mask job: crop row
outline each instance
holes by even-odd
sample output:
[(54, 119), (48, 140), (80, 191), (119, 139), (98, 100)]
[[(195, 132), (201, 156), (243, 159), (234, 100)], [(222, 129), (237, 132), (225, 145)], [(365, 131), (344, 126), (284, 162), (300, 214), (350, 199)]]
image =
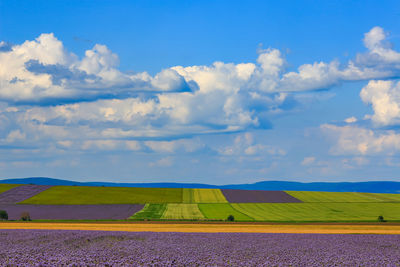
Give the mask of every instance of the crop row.
[[(347, 193), (323, 192), (281, 191), (246, 190), (218, 189), (154, 188), (103, 187), (68, 186), (54, 186), (24, 201), (20, 202), (22, 204), (65, 205), (124, 204), (168, 203), (186, 203), (190, 204), (195, 203), (295, 203), (299, 202), (314, 203), (338, 203), (342, 202), (351, 203), (365, 203), (400, 202), (400, 194)], [(8, 193), (7, 192), (0, 194), (0, 197)]]
[(146, 219), (151, 220), (226, 220), (229, 215), (233, 215), (236, 221), (371, 221), (376, 220), (378, 216), (382, 216), (388, 220), (400, 220), (400, 203), (215, 203), (213, 204), (147, 204), (144, 209), (132, 216), (131, 219), (140, 220)]
[(0, 266), (7, 266), (400, 266), (400, 235), (340, 235), (306, 234), (260, 234), (224, 233), (148, 233), (85, 231), (15, 230), (0, 230)]

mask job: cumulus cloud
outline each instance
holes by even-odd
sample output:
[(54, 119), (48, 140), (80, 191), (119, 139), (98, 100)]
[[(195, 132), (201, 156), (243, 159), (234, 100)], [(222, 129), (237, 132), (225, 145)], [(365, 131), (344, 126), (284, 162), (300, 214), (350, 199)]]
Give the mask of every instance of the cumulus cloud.
[[(42, 34), (37, 39), (16, 45), (1, 43), (0, 56), (0, 102), (7, 103), (5, 108), (0, 108), (0, 137), (3, 143), (25, 139), (33, 143), (46, 138), (58, 142), (84, 140), (91, 141), (80, 145), (82, 149), (105, 149), (109, 147), (117, 149), (120, 145), (106, 140), (148, 140), (145, 146), (153, 151), (156, 147), (149, 142), (183, 138), (201, 134), (242, 132), (251, 129), (266, 129), (271, 127), (271, 118), (293, 107), (293, 92), (323, 89), (342, 82), (374, 78), (387, 78), (400, 73), (398, 53), (386, 42), (387, 34), (381, 28), (375, 27), (365, 35), (364, 41), (367, 51), (346, 64), (341, 64), (337, 61), (329, 62), (316, 62), (299, 66), (296, 71), (286, 72), (287, 62), (280, 51), (272, 48), (260, 51), (255, 63), (232, 63), (216, 62), (208, 66), (176, 66), (165, 69), (153, 76), (146, 73), (125, 73), (118, 69), (119, 57), (104, 45), (97, 44), (81, 58), (67, 51), (62, 42), (52, 34)], [(398, 123), (398, 84), (391, 82), (386, 86), (376, 86), (372, 80), (362, 93), (363, 102), (372, 103), (375, 113), (372, 120), (383, 125)], [(283, 155), (284, 151), (259, 144), (242, 145), (239, 150), (248, 155), (263, 153)], [(190, 150), (187, 145), (176, 143), (158, 143), (157, 149), (162, 149), (166, 152), (178, 149)], [(221, 153), (228, 153), (238, 148), (234, 146)], [(52, 105), (45, 105), (47, 100)]]
[(97, 44), (91, 49), (86, 51), (84, 57), (80, 59), (74, 54), (69, 52), (64, 48), (63, 43), (52, 34), (43, 34), (34, 40), (25, 42), (19, 45), (10, 45), (4, 42), (0, 42), (0, 100), (12, 102), (41, 103), (50, 99), (56, 99), (60, 101), (73, 100), (78, 101), (105, 98), (116, 98), (120, 99), (134, 96), (138, 92), (189, 92), (198, 90), (205, 94), (210, 94), (218, 92), (225, 97), (230, 97), (234, 94), (241, 95), (257, 95), (269, 93), (276, 93), (324, 89), (345, 81), (386, 78), (395, 76), (400, 74), (400, 54), (391, 48), (390, 44), (386, 41), (387, 35), (381, 27), (375, 27), (365, 34), (364, 41), (367, 51), (342, 66), (338, 61), (326, 62), (317, 62), (300, 65), (296, 71), (286, 72), (286, 61), (280, 51), (276, 49), (267, 49), (261, 51), (255, 63), (242, 63), (236, 64), (220, 62), (216, 62), (210, 66), (191, 66), (187, 67), (179, 66), (168, 68), (153, 76), (145, 72), (139, 73), (126, 73), (118, 70), (119, 57), (104, 45)]
[(330, 124), (321, 124), (321, 129), (334, 143), (330, 151), (333, 155), (392, 155), (400, 152), (400, 135), (394, 131), (390, 130), (379, 131), (373, 131), (373, 130), (355, 126), (338, 126)]
[(374, 112), (374, 114), (370, 117), (373, 122), (378, 126), (398, 125), (400, 122), (400, 82), (380, 80), (372, 80), (361, 90), (360, 95), (361, 99), (366, 103), (371, 104)]
[(154, 77), (146, 73), (127, 74), (118, 70), (119, 60), (118, 56), (111, 51), (104, 45), (96, 44), (92, 49), (85, 51), (85, 56), (81, 59), (66, 50), (61, 42), (52, 34), (43, 34), (32, 41), (26, 41), (21, 45), (7, 46), (2, 42), (0, 52), (0, 100), (15, 102), (40, 102), (50, 99), (94, 99), (112, 95), (117, 98), (127, 94), (139, 91), (152, 91), (161, 92), (190, 90), (184, 79), (172, 70), (163, 71)]

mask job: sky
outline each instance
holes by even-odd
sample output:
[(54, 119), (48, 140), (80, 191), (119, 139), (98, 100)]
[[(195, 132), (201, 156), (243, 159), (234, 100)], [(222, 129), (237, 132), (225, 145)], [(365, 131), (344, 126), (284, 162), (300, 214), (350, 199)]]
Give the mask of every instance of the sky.
[(15, 1), (1, 0), (0, 5), (0, 178), (9, 178), (41, 176), (84, 181), (134, 182), (176, 182), (220, 184), (247, 183), (270, 180), (311, 182), (356, 181), (398, 181), (400, 176), (400, 4), (396, 1), (155, 1)]

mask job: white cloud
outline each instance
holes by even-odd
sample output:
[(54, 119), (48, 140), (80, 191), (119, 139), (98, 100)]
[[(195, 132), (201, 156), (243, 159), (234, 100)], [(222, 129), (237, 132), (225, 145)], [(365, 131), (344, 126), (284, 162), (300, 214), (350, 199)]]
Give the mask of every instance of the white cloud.
[[(326, 88), (344, 81), (391, 77), (400, 73), (398, 53), (391, 48), (386, 41), (387, 34), (378, 26), (365, 35), (364, 42), (368, 52), (358, 55), (356, 59), (343, 65), (336, 61), (328, 62), (316, 62), (299, 66), (297, 71), (286, 72), (286, 59), (277, 48), (260, 51), (256, 62), (234, 63), (215, 62), (209, 66), (177, 66), (165, 69), (153, 77), (147, 73), (124, 73), (118, 69), (119, 57), (105, 46), (97, 44), (80, 58), (66, 50), (61, 42), (51, 34), (43, 34), (34, 40), (0, 50), (0, 101), (10, 103), (4, 108), (0, 108), (0, 134), (2, 143), (20, 137), (21, 142), (38, 144), (41, 140), (58, 142), (60, 146), (72, 147), (80, 145), (82, 149), (120, 149), (122, 143), (112, 141), (132, 140), (131, 150), (140, 149), (135, 141), (141, 139), (150, 140), (144, 146), (154, 150), (170, 153), (178, 150), (187, 151), (199, 149), (182, 141), (170, 142), (165, 139), (180, 139), (202, 134), (239, 132), (257, 128), (269, 128), (271, 118), (284, 111), (286, 102), (291, 99), (292, 91), (306, 91)], [(361, 94), (364, 101), (373, 105), (374, 110), (373, 121), (381, 125), (389, 125), (399, 123), (399, 83), (379, 81), (371, 81)], [(285, 155), (285, 151), (279, 148), (247, 141), (245, 135), (239, 143), (221, 149), (220, 153), (227, 155), (238, 153), (246, 155), (266, 154), (280, 156)], [(45, 102), (52, 98), (59, 99), (50, 106), (35, 105), (35, 102)], [(13, 106), (12, 102), (29, 102), (27, 106)], [(351, 118), (347, 118), (346, 123), (356, 122)], [(138, 94), (145, 91), (152, 94)], [(66, 100), (73, 103), (64, 104)], [(92, 102), (81, 102), (86, 99)]]
[(328, 136), (334, 143), (330, 151), (333, 155), (392, 155), (400, 152), (400, 135), (394, 131), (390, 130), (375, 132), (373, 130), (354, 126), (339, 126), (328, 124), (323, 124), (321, 127), (322, 132)]
[(315, 162), (316, 158), (314, 157), (305, 157), (301, 163), (301, 165), (307, 166), (305, 165), (310, 165)]
[[(133, 74), (121, 72), (118, 68), (119, 62), (119, 57), (104, 45), (96, 44), (92, 49), (85, 51), (85, 56), (81, 59), (64, 48), (63, 43), (51, 34), (43, 34), (34, 40), (0, 50), (0, 100), (20, 102), (39, 102), (51, 99), (66, 100), (95, 99), (113, 96), (117, 98), (125, 98), (142, 91), (161, 92), (181, 92), (199, 90), (203, 95), (210, 96), (215, 94), (219, 97), (234, 103), (238, 102), (237, 96), (250, 95), (255, 92), (258, 94), (316, 90), (330, 87), (344, 81), (349, 81), (392, 77), (400, 74), (400, 54), (392, 49), (386, 40), (387, 35), (381, 27), (374, 27), (365, 35), (364, 43), (368, 50), (366, 53), (357, 55), (356, 59), (350, 61), (342, 67), (338, 61), (326, 62), (318, 62), (300, 65), (297, 71), (286, 72), (285, 68), (287, 64), (280, 51), (276, 49), (269, 49), (261, 51), (255, 63), (239, 63), (239, 64), (216, 62), (210, 66), (177, 66), (163, 70), (153, 77), (146, 72)], [(236, 108), (238, 104), (231, 104)], [(226, 109), (231, 108), (227, 104)]]
[(361, 99), (366, 103), (371, 104), (374, 111), (374, 114), (370, 117), (375, 124), (379, 126), (396, 125), (400, 124), (400, 82), (377, 80), (379, 81), (372, 80), (361, 90), (360, 95)]
[(353, 115), (352, 117), (346, 118), (344, 121), (349, 124), (357, 122), (357, 117), (356, 119)]
[(254, 142), (254, 136), (250, 133), (241, 134), (236, 136), (234, 140), (233, 145), (227, 146), (220, 148), (218, 152), (222, 155), (227, 156), (243, 156), (241, 155), (252, 156), (266, 155), (273, 156), (286, 156), (286, 151), (278, 147), (274, 146), (257, 143)]
[(125, 150), (138, 151), (141, 149), (141, 145), (138, 141), (134, 141), (128, 140), (129, 141), (119, 140), (87, 140), (82, 143), (82, 144), (80, 148), (83, 150), (117, 150), (115, 149), (121, 150)]
[(181, 140), (165, 141), (145, 141), (144, 144), (153, 151), (157, 152), (166, 153), (174, 153), (178, 151), (189, 152), (194, 152), (204, 147), (204, 146), (197, 138), (196, 140), (190, 139), (179, 139)]
[(26, 139), (26, 135), (25, 133), (21, 133), (21, 131), (19, 130), (13, 130), (15, 131), (11, 131), (8, 135), (6, 139), (7, 142), (11, 143), (17, 141), (22, 141)]
[(8, 50), (0, 52), (0, 100), (20, 102), (40, 102), (47, 99), (62, 99), (97, 98), (103, 95), (115, 95), (118, 99), (120, 94), (133, 93), (139, 91), (157, 91), (161, 92), (178, 91), (187, 86), (184, 79), (171, 70), (167, 70), (157, 74), (154, 78), (146, 73), (129, 74), (118, 71), (119, 58), (104, 45), (96, 44), (91, 50), (87, 50), (84, 57), (80, 60), (77, 56), (67, 51), (61, 42), (52, 34), (43, 34), (32, 41), (27, 41), (20, 45), (14, 45)]
[(173, 165), (174, 163), (173, 158), (171, 157), (164, 157), (157, 161), (149, 163), (149, 166), (152, 167), (156, 166), (161, 167), (169, 167)]

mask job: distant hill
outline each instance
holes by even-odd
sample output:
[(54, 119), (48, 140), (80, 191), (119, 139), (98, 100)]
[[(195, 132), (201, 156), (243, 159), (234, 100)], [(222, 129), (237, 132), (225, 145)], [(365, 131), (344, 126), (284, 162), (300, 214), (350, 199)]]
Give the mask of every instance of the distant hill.
[(13, 184), (28, 184), (47, 185), (90, 186), (101, 186), (136, 187), (172, 188), (209, 188), (232, 189), (255, 190), (282, 190), (305, 191), (347, 192), (358, 192), (381, 193), (400, 193), (400, 182), (386, 181), (353, 182), (316, 182), (308, 183), (284, 181), (264, 181), (251, 184), (212, 185), (196, 183), (123, 183), (101, 182), (81, 182), (66, 180), (43, 177), (32, 177), (28, 178), (6, 179), (0, 180), (0, 183)]

